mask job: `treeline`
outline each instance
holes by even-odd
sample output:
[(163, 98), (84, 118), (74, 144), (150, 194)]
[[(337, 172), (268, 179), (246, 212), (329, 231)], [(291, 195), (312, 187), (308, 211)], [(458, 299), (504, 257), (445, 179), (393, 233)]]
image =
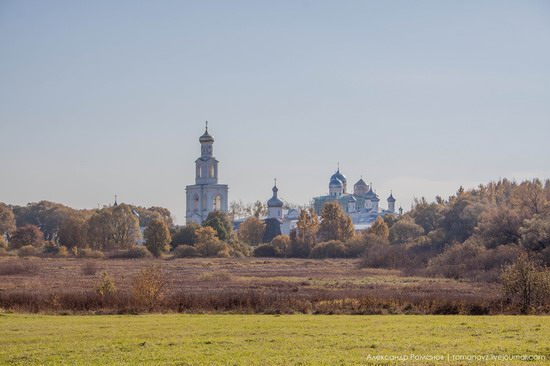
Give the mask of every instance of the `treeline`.
[(7, 251), (16, 251), (21, 255), (58, 254), (62, 256), (73, 255), (102, 257), (104, 251), (128, 250), (144, 238), (139, 227), (144, 227), (151, 230), (145, 230), (145, 237), (150, 236), (153, 243), (155, 237), (169, 241), (169, 228), (174, 226), (171, 214), (168, 209), (160, 207), (153, 207), (147, 208), (122, 204), (114, 206), (108, 206), (95, 210), (77, 210), (60, 204), (47, 201), (43, 201), (36, 203), (30, 203), (25, 206), (13, 206), (0, 203), (0, 250)]
[[(44, 201), (23, 206), (10, 206), (0, 203), (0, 247), (13, 251), (67, 255), (97, 255), (106, 251), (120, 257), (128, 256), (167, 255), (178, 257), (209, 256), (238, 256), (320, 258), (362, 258), (363, 266), (400, 269), (409, 273), (494, 280), (502, 266), (513, 262), (523, 253), (544, 264), (550, 265), (550, 181), (531, 180), (519, 183), (503, 179), (467, 191), (461, 188), (447, 200), (437, 196), (433, 203), (423, 198), (416, 200), (411, 210), (402, 216), (387, 215), (383, 218), (379, 217), (367, 231), (355, 232), (352, 222), (337, 204), (329, 203), (324, 206), (320, 218), (309, 209), (302, 209), (296, 228), (288, 235), (279, 235), (266, 243), (266, 223), (253, 215), (241, 224), (238, 231), (234, 233), (231, 216), (221, 212), (212, 212), (201, 226), (193, 223), (178, 227), (174, 226), (172, 217), (168, 209), (157, 207), (146, 208), (123, 204), (95, 210), (75, 210), (59, 204)], [(135, 247), (136, 242), (144, 242), (145, 246)]]

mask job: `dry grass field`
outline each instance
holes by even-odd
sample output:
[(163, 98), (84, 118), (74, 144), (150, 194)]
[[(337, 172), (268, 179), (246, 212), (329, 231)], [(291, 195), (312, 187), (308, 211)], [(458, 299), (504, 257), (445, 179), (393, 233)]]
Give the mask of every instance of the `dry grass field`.
[[(161, 305), (162, 311), (195, 312), (313, 313), (370, 314), (388, 313), (439, 314), (482, 314), (499, 312), (498, 285), (439, 278), (405, 277), (399, 271), (359, 268), (357, 260), (342, 259), (320, 260), (296, 259), (177, 259), (173, 260), (151, 259), (108, 259), (0, 258), (0, 308), (18, 311), (45, 312), (71, 311), (86, 312), (111, 309), (116, 312), (123, 312), (131, 307), (130, 291), (135, 275), (142, 269), (153, 265), (160, 267), (167, 282), (167, 301)], [(108, 273), (116, 285), (117, 295), (110, 299), (96, 300), (96, 292), (102, 272)]]

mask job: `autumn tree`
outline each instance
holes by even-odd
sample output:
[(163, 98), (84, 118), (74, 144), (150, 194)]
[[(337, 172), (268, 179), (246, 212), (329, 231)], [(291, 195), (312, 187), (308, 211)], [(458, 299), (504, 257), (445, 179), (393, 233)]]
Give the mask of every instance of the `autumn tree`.
[(5, 235), (10, 236), (8, 235), (16, 229), (16, 225), (15, 216), (11, 208), (4, 204), (5, 203), (0, 203), (0, 237)]
[(532, 218), (524, 221), (522, 225), (518, 230), (520, 238), (520, 244), (527, 250), (539, 252), (550, 246), (550, 218), (543, 215), (536, 215)]
[(312, 247), (314, 247), (317, 242), (317, 235), (319, 228), (319, 222), (317, 216), (313, 210), (314, 209), (305, 210), (307, 209), (302, 209), (297, 223), (297, 227), (291, 231), (290, 240), (291, 238), (292, 256), (297, 257), (308, 257)]
[(237, 233), (240, 240), (250, 245), (256, 245), (260, 243), (263, 235), (266, 228), (266, 224), (254, 216), (247, 219), (240, 225)]
[(416, 224), (413, 220), (407, 217), (404, 217), (392, 226), (392, 227), (389, 231), (389, 239), (392, 244), (402, 244), (411, 241), (424, 234), (424, 229), (420, 226)]
[(139, 227), (147, 227), (153, 220), (158, 219), (163, 220), (169, 228), (174, 227), (173, 219), (170, 211), (166, 208), (153, 206), (148, 208), (143, 207), (139, 206), (132, 206), (133, 209), (138, 213), (139, 217)]
[(337, 202), (329, 202), (324, 205), (321, 214), (321, 221), (318, 234), (319, 240), (324, 241), (336, 240), (339, 241), (346, 241), (354, 236), (354, 227), (350, 217), (346, 215), (340, 206)]
[(197, 241), (196, 248), (199, 253), (204, 256), (212, 256), (225, 249), (225, 244), (218, 239), (216, 231), (212, 227), (208, 226), (203, 226), (196, 231)]
[(112, 217), (112, 209), (107, 207), (97, 211), (89, 220), (88, 219), (86, 230), (87, 241), (90, 247), (95, 250), (105, 250), (112, 247), (112, 229), (111, 225)]
[(538, 178), (531, 181), (525, 181), (520, 184), (514, 192), (512, 200), (513, 204), (520, 209), (524, 210), (533, 215), (539, 214), (544, 211), (548, 204), (546, 193), (544, 190), (542, 183)]
[(32, 246), (37, 247), (43, 244), (44, 236), (42, 231), (35, 225), (26, 225), (16, 229), (11, 236), (9, 244), (12, 249), (18, 249), (24, 246)]
[(216, 231), (217, 235), (220, 240), (225, 241), (229, 239), (231, 235), (233, 229), (233, 225), (230, 217), (227, 213), (219, 211), (211, 211), (208, 215), (205, 221), (203, 222), (203, 226), (207, 226), (211, 227)]
[(136, 243), (141, 236), (139, 228), (139, 220), (128, 205), (121, 204), (115, 207), (106, 207), (96, 212), (89, 220), (87, 226), (87, 233), (88, 241), (91, 247), (98, 250), (117, 249), (125, 249)]
[(389, 235), (389, 230), (387, 225), (380, 215), (378, 216), (374, 222), (372, 224), (368, 230), (368, 233), (370, 233), (380, 237), (387, 240)]
[[(420, 225), (424, 230), (426, 234), (438, 228), (443, 217), (442, 211), (443, 209), (443, 205), (435, 203), (428, 203), (426, 199), (423, 197), (420, 199), (415, 199), (414, 204), (414, 210), (412, 210), (411, 215), (414, 220), (416, 224)], [(438, 201), (441, 202), (441, 199)]]
[(68, 215), (62, 222), (59, 228), (58, 237), (59, 244), (68, 248), (77, 247), (82, 248), (87, 246), (86, 219), (84, 215), (75, 212)]
[(125, 204), (121, 204), (113, 208), (112, 213), (112, 220), (111, 224), (112, 228), (112, 235), (113, 247), (117, 249), (127, 248), (136, 243), (141, 237), (141, 233), (139, 229), (139, 221), (135, 214), (132, 212), (131, 207)]
[(515, 210), (505, 206), (497, 206), (489, 208), (481, 214), (481, 218), (476, 230), (483, 239), (487, 248), (494, 248), (500, 245), (504, 245), (513, 243), (518, 244), (520, 236), (519, 230), (522, 223), (525, 218), (519, 210)]
[(169, 251), (170, 247), (169, 245), (171, 241), (170, 231), (169, 230), (165, 220), (158, 218), (151, 221), (145, 230), (144, 235), (145, 241), (145, 245), (147, 248), (154, 256), (159, 257), (163, 253)]

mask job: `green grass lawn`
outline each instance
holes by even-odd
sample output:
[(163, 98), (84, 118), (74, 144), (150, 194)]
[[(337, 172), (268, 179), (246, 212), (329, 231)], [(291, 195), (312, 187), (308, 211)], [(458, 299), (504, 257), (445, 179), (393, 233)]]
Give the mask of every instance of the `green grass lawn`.
[[(447, 359), (447, 355), (533, 355), (544, 356), (550, 360), (550, 317), (490, 316), (483, 317), (453, 316), (397, 316), (253, 315), (185, 315), (59, 316), (0, 314), (0, 364), (80, 364), (103, 365), (107, 364), (210, 365), (366, 364), (479, 365), (504, 365), (515, 364), (536, 365), (550, 363), (542, 361), (455, 361)], [(444, 361), (411, 361), (410, 356), (444, 356)], [(407, 361), (377, 361), (373, 358), (378, 355), (407, 357)]]

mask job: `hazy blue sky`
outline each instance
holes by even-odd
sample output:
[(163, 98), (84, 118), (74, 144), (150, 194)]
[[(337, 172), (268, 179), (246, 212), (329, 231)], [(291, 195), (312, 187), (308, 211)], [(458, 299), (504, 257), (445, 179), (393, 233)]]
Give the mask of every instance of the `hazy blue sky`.
[(109, 204), (117, 193), (121, 201), (146, 206), (156, 205), (168, 207), (181, 223), (185, 217), (185, 186), (194, 182), (194, 161), (200, 153), (198, 140), (208, 119), (215, 142), (214, 154), (220, 161), (220, 181), (230, 185), (230, 200), (256, 201), (269, 199), (274, 176), (278, 178), (280, 196), (289, 201), (306, 204), (313, 196), (327, 192), (329, 178), (339, 163), (351, 186), (361, 177), (373, 183), (384, 204), (392, 188), (398, 204), (408, 209), (414, 196), (451, 195), (460, 184), (469, 187), (500, 178), (550, 178), (550, 1), (40, 1), (0, 1), (0, 201), (19, 204), (46, 199), (81, 208)]

